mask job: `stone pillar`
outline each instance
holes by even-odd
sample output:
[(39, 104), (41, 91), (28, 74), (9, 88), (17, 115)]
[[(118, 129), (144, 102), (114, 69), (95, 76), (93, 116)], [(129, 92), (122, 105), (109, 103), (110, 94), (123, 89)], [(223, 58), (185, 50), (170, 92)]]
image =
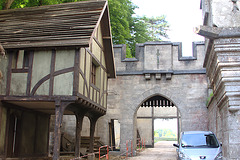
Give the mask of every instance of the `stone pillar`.
[[(223, 149), (223, 153), (224, 159), (232, 160), (240, 158), (240, 136), (239, 138), (240, 132), (240, 78), (240, 38), (220, 38), (213, 40), (211, 45), (209, 42), (208, 47), (210, 52), (206, 53), (205, 63), (207, 72), (213, 91), (214, 98), (216, 102), (216, 107), (219, 109), (221, 121), (221, 129), (216, 129), (216, 131), (222, 133), (217, 133), (217, 135), (222, 134)], [(215, 127), (219, 127), (217, 123)]]
[[(136, 122), (134, 119), (133, 115), (129, 114), (125, 114), (122, 118), (120, 122), (120, 149), (121, 153), (125, 153), (126, 155), (126, 148), (127, 150), (126, 143), (126, 142), (132, 140), (133, 142), (133, 150), (135, 150), (136, 146), (136, 139), (135, 130), (137, 129)], [(133, 155), (135, 155), (137, 154), (133, 151), (134, 152)], [(130, 145), (127, 147), (130, 149)], [(130, 150), (128, 151), (130, 152)]]

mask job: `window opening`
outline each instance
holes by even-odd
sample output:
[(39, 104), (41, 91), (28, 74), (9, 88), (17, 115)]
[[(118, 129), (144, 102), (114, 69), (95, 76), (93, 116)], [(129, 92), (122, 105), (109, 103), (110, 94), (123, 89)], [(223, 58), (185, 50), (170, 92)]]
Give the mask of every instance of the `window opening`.
[(10, 115), (9, 127), (8, 134), (8, 138), (7, 155), (9, 157), (13, 157), (17, 156), (18, 152), (17, 143), (18, 145), (18, 131), (20, 123), (19, 119), (16, 115), (12, 114), (13, 115)]
[(29, 66), (29, 53), (28, 51), (20, 50), (18, 51), (13, 54), (12, 63), (12, 69), (27, 69)]
[(25, 51), (24, 50), (24, 55), (23, 64), (23, 68), (28, 68), (29, 66), (29, 52)]
[(118, 120), (112, 119), (110, 125), (110, 145), (112, 146), (113, 150), (120, 150), (120, 124)]
[(12, 63), (12, 69), (16, 69), (17, 67), (18, 56), (18, 52), (16, 52), (13, 54)]
[(12, 151), (14, 155), (15, 152), (16, 138), (17, 132), (17, 124), (18, 120), (16, 116), (15, 118), (15, 120), (14, 124), (15, 122), (14, 127), (14, 133), (13, 142), (13, 146)]
[(96, 68), (97, 68), (95, 64), (93, 62), (92, 64), (91, 77), (91, 83), (95, 85), (96, 85)]

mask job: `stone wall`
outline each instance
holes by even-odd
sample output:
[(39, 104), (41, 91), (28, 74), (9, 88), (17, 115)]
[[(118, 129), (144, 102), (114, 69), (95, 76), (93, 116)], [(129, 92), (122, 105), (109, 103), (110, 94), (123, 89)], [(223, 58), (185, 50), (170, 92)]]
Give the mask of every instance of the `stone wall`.
[(193, 43), (193, 56), (187, 57), (182, 57), (181, 43), (163, 42), (150, 42), (142, 44), (138, 44), (136, 50), (136, 58), (125, 58), (125, 45), (119, 45), (114, 47), (117, 78), (109, 80), (108, 101), (108, 106), (107, 115), (101, 118), (99, 121), (101, 128), (98, 129), (98, 133), (102, 138), (102, 142), (109, 143), (109, 136), (108, 132), (103, 132), (104, 130), (108, 131), (108, 124), (111, 119), (118, 119), (120, 123), (121, 152), (124, 152), (126, 147), (125, 144), (126, 140), (136, 140), (136, 133), (137, 127), (136, 114), (140, 105), (147, 99), (157, 95), (163, 96), (173, 102), (180, 111), (181, 117), (182, 131), (193, 130), (208, 130), (208, 124), (206, 103), (207, 93), (207, 81), (205, 71), (202, 66), (204, 58), (203, 51), (204, 51), (204, 47), (203, 43)]
[(207, 74), (209, 81), (209, 87), (214, 92), (208, 105), (209, 119), (209, 129), (215, 132), (217, 136), (223, 144), (223, 159), (232, 160), (239, 159), (240, 155), (240, 148), (239, 150), (240, 140), (239, 136), (240, 132), (240, 105), (239, 101), (240, 91), (240, 80), (239, 82), (240, 75), (239, 71), (240, 57), (240, 7), (240, 1), (236, 0), (203, 0), (202, 6), (204, 19), (202, 28), (207, 28), (205, 33), (198, 33), (206, 37), (205, 45), (206, 43), (204, 67), (206, 67)]
[(207, 74), (210, 80), (210, 85), (213, 90), (213, 97), (208, 105), (209, 115), (209, 128), (215, 132), (217, 136), (223, 144), (223, 152), (224, 158), (229, 159), (237, 159), (240, 155), (240, 150), (238, 146), (240, 145), (240, 139), (238, 135), (240, 134), (239, 125), (240, 127), (240, 103), (239, 105), (240, 85), (239, 79), (240, 75), (239, 73), (240, 51), (240, 39), (233, 38), (235, 39), (220, 39), (214, 40), (213, 44), (214, 48), (209, 54), (209, 56), (206, 60), (206, 64)]

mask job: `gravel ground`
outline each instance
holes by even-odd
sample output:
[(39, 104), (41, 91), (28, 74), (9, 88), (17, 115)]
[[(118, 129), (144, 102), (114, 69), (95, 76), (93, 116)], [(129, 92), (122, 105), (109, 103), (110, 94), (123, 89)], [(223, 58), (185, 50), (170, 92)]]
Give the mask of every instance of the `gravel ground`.
[[(176, 160), (176, 149), (177, 148), (173, 147), (173, 143), (177, 143), (176, 142), (170, 141), (160, 141), (162, 142), (155, 143), (155, 148), (147, 148), (137, 154), (137, 156), (133, 157), (129, 157), (128, 160)], [(110, 156), (109, 159), (112, 160), (119, 160), (122, 158), (113, 157), (115, 156)], [(125, 159), (123, 156), (122, 159)]]

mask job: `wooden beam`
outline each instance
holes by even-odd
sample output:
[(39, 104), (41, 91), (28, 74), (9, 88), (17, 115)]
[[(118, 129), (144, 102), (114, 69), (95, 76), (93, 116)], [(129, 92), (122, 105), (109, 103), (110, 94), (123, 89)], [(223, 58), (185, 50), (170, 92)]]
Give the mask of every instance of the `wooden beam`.
[(61, 135), (61, 130), (63, 119), (64, 110), (66, 109), (66, 108), (70, 103), (61, 102), (61, 100), (56, 100), (55, 103), (55, 118), (54, 135), (54, 141), (53, 156), (53, 160), (59, 160), (60, 156), (60, 151)]
[[(24, 48), (47, 47), (70, 46), (88, 46), (90, 37), (98, 25), (101, 19), (102, 14), (105, 9), (107, 4), (106, 0), (101, 0), (99, 1), (85, 1), (73, 3), (69, 3), (36, 7), (25, 8), (21, 9), (13, 9), (5, 11), (0, 11), (0, 32), (2, 33), (0, 36), (1, 45), (6, 49), (13, 48)], [(0, 47), (0, 54), (3, 54), (1, 50), (3, 50)]]

